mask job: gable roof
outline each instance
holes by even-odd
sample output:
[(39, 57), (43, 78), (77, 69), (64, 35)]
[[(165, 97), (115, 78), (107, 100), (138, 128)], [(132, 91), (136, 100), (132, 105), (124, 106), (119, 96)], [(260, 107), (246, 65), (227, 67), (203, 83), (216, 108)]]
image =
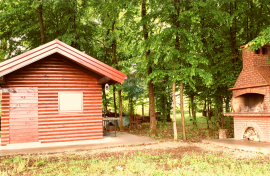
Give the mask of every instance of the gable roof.
[(128, 77), (123, 73), (92, 57), (66, 44), (56, 39), (52, 41), (29, 51), (0, 63), (0, 77), (1, 77), (17, 70), (28, 65), (44, 58), (55, 53), (57, 53), (84, 67), (102, 76), (107, 77), (116, 82), (122, 83)]

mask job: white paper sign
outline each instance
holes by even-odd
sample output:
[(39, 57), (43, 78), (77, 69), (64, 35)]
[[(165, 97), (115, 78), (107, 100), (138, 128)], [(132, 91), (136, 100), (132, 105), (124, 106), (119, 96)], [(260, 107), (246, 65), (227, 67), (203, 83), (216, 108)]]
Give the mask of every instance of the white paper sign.
[(76, 111), (74, 112), (83, 111), (83, 93), (81, 92), (60, 92), (58, 93), (59, 111), (62, 112), (71, 112)]

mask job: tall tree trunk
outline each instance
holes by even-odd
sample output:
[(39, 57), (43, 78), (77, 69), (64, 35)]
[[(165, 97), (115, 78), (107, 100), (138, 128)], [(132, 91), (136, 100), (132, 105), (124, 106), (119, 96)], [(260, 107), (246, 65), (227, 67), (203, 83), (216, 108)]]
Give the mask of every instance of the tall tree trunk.
[(75, 33), (75, 40), (72, 40), (71, 42), (71, 46), (75, 48), (79, 47), (78, 46), (77, 39), (79, 38), (77, 34), (76, 27), (76, 16), (77, 4), (77, 0), (73, 0), (72, 3), (72, 5), (74, 9), (72, 10), (71, 10), (70, 14), (73, 14), (73, 17), (70, 16), (69, 20), (71, 25), (72, 30), (73, 28), (73, 33)]
[[(152, 78), (148, 83), (149, 95), (149, 100), (150, 116), (150, 126), (151, 132), (150, 130), (150, 135), (155, 135), (155, 136), (157, 135), (156, 128), (156, 122), (155, 109), (154, 92), (154, 87), (152, 82)], [(152, 72), (152, 68), (150, 67), (148, 71), (148, 75), (150, 75)]]
[(142, 104), (142, 116), (144, 116), (144, 104)]
[(131, 123), (132, 118), (131, 120), (132, 111), (132, 109), (131, 105), (132, 107), (131, 98), (127, 99), (129, 100), (128, 105), (129, 119), (129, 128), (131, 129), (132, 128)]
[(190, 96), (191, 106), (191, 110), (193, 121), (193, 125), (197, 127), (196, 118), (196, 114), (194, 100), (194, 96), (192, 93)]
[(162, 96), (162, 112), (163, 116), (162, 121), (165, 122), (166, 120), (166, 116), (167, 118), (166, 113), (166, 101), (167, 101), (165, 93), (166, 91), (166, 87), (164, 87), (162, 88), (164, 93), (160, 96)]
[(186, 136), (185, 123), (184, 108), (184, 104), (183, 91), (183, 87), (184, 87), (182, 82), (180, 82), (180, 107), (181, 115), (182, 129), (183, 139), (184, 141), (187, 140)]
[[(38, 16), (40, 27), (41, 41), (41, 45), (45, 44), (46, 41), (44, 40), (46, 39), (45, 36), (45, 31), (43, 19), (42, 5), (43, 4), (39, 5), (38, 10)], [(39, 1), (42, 2), (42, 0)]]
[(209, 99), (207, 102), (207, 113), (206, 117), (207, 121), (207, 129), (209, 129), (209, 112), (210, 114), (209, 109)]
[(189, 98), (189, 117), (193, 117), (191, 115), (191, 108), (190, 103), (191, 105), (190, 100)]
[(221, 123), (221, 127), (224, 128), (224, 122), (223, 109), (223, 99), (221, 95), (220, 97), (220, 101), (221, 105), (220, 106), (220, 111), (219, 109), (220, 113)]
[(206, 111), (206, 99), (205, 97), (204, 104), (203, 111)]
[[(174, 137), (174, 141), (177, 141), (177, 133), (176, 118), (176, 105), (175, 90), (175, 81), (173, 80), (172, 92), (173, 96), (173, 125)], [(172, 71), (175, 72), (175, 69)]]
[[(151, 137), (152, 135), (156, 136), (157, 135), (156, 126), (155, 107), (155, 103), (154, 98), (155, 100), (154, 93), (154, 87), (152, 81), (154, 80), (150, 79), (149, 83), (148, 81), (149, 98), (149, 102), (150, 118), (150, 133)], [(146, 0), (143, 0), (142, 3), (141, 10), (142, 14), (142, 18), (143, 20), (146, 15)], [(146, 23), (144, 22), (143, 26), (144, 36), (144, 40), (147, 40), (148, 36), (148, 32), (146, 27)], [(148, 62), (148, 74), (149, 76), (152, 72), (152, 69), (150, 59)], [(149, 53), (150, 55), (150, 50), (148, 50), (145, 52), (145, 56), (147, 60), (148, 58)]]
[(230, 107), (230, 96), (227, 96), (225, 101), (226, 103), (226, 112), (231, 112)]
[(130, 102), (131, 110), (130, 108), (131, 114), (134, 114), (133, 101), (132, 97), (131, 99), (130, 97)]
[[(112, 47), (113, 53), (113, 63), (114, 63), (117, 70), (119, 70), (119, 67), (118, 62), (116, 56), (116, 49), (117, 43), (115, 38), (113, 41)], [(123, 131), (124, 130), (123, 125), (124, 124), (120, 122), (123, 122), (122, 115), (122, 98), (119, 98), (119, 113), (120, 127), (120, 131)], [(115, 24), (115, 20), (112, 25), (112, 33), (114, 33)], [(118, 91), (118, 96), (121, 97), (121, 90)]]
[[(183, 90), (184, 86), (182, 81), (180, 81), (180, 105), (181, 117), (182, 129), (183, 139), (185, 142), (186, 138), (185, 122), (184, 111), (184, 105)], [(178, 19), (180, 15), (180, 0), (174, 0), (174, 7), (176, 11), (176, 14), (174, 16), (174, 21), (173, 23), (177, 29), (180, 27), (180, 21), (179, 23)], [(180, 53), (180, 40), (178, 32), (176, 34), (175, 45), (175, 49), (179, 51)], [(178, 61), (180, 65), (181, 63), (181, 58), (178, 58)], [(180, 73), (180, 78), (182, 78), (181, 74)], [(181, 66), (179, 68), (181, 71)]]
[(124, 130), (123, 124), (122, 113), (122, 103), (121, 90), (118, 91), (119, 105), (119, 113), (120, 127), (120, 131), (123, 132)]
[(120, 127), (120, 131), (124, 131), (123, 121), (122, 116), (122, 99), (121, 90), (122, 89), (118, 90), (119, 102), (119, 113)]
[[(116, 89), (114, 84), (113, 89), (113, 94), (114, 106), (115, 118), (119, 117), (117, 115), (117, 111), (116, 100), (115, 91)], [(116, 128), (118, 128), (118, 123), (114, 124), (116, 125)]]

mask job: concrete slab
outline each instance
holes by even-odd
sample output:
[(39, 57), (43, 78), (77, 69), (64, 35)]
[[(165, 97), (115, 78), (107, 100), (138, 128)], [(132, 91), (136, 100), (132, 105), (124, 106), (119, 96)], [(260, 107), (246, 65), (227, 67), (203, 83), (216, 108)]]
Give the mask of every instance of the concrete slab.
[(115, 138), (114, 133), (109, 134), (102, 139), (95, 140), (79, 141), (68, 142), (48, 143), (34, 143), (14, 144), (0, 147), (0, 156), (12, 155), (25, 154), (48, 153), (52, 153), (72, 151), (81, 150), (88, 150), (104, 148), (109, 147), (113, 147), (127, 145), (131, 145), (148, 144), (157, 143), (159, 142), (149, 137), (146, 137), (138, 136), (123, 132), (117, 132), (117, 136)]
[(261, 152), (266, 154), (270, 154), (270, 143), (262, 142), (257, 142), (245, 140), (241, 140), (232, 138), (227, 138), (229, 139), (216, 139), (204, 140), (201, 142), (206, 143), (214, 144), (220, 146), (225, 147), (242, 150), (247, 151), (257, 152)]

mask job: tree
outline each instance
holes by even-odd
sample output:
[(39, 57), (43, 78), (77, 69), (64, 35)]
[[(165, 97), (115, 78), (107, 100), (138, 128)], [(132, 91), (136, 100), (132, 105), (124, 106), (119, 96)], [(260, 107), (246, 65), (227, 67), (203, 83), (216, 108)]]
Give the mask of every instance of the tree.
[[(156, 136), (157, 135), (156, 126), (155, 107), (155, 101), (154, 88), (153, 81), (150, 77), (150, 79), (148, 83), (149, 101), (150, 121), (150, 133), (151, 137), (152, 135)], [(146, 12), (147, 12), (146, 4), (146, 0), (142, 0), (141, 8), (141, 12), (142, 16), (141, 15), (142, 21), (143, 32), (144, 40), (146, 40), (147, 42), (148, 36), (148, 31), (149, 33), (147, 26)], [(148, 57), (150, 53), (150, 51), (147, 45), (146, 44), (145, 51), (145, 55), (146, 61), (148, 58), (148, 63), (147, 67), (148, 71), (148, 77), (151, 73), (152, 75), (152, 68), (151, 61)]]
[(1, 41), (7, 41), (8, 44), (5, 50), (5, 54), (7, 58), (14, 56), (37, 47), (45, 42), (54, 40), (56, 38), (82, 51), (95, 57), (96, 43), (94, 39), (97, 31), (97, 24), (88, 16), (89, 6), (89, 2), (85, 1), (77, 1), (73, 0), (63, 1), (56, 1), (48, 0), (44, 1), (40, 0), (29, 1), (31, 0), (17, 1), (13, 1), (3, 0), (0, 5), (1, 16), (0, 17), (0, 35)]

